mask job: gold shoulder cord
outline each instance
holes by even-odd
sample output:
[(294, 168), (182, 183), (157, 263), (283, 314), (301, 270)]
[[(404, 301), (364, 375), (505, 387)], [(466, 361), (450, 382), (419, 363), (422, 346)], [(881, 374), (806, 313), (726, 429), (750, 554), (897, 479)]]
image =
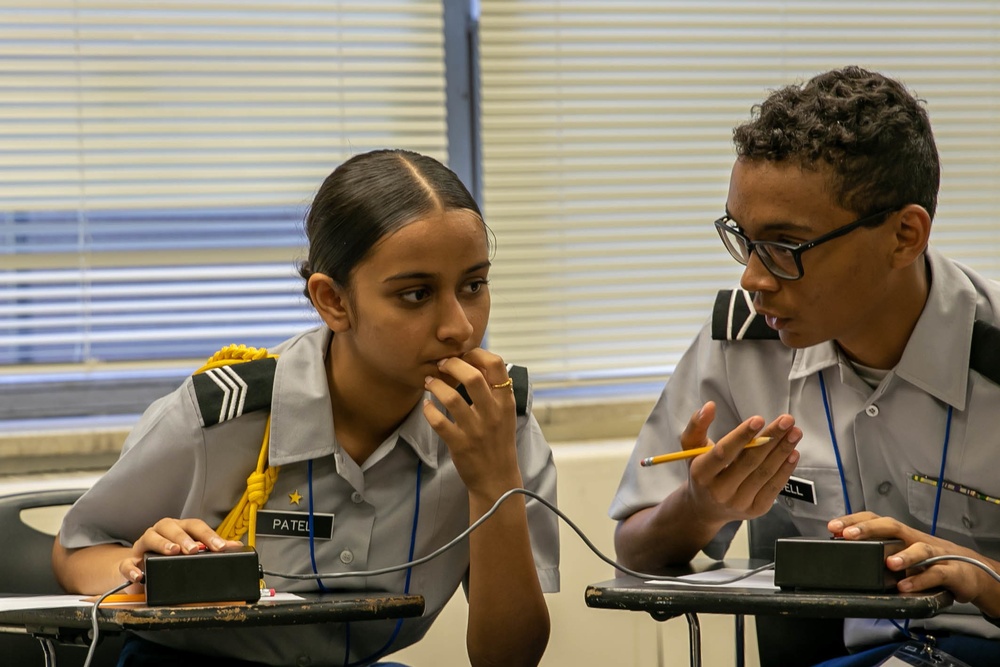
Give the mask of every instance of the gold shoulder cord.
[[(215, 531), (226, 540), (240, 540), (244, 534), (248, 532), (247, 545), (255, 548), (256, 517), (258, 508), (265, 504), (272, 490), (281, 467), (268, 465), (270, 413), (265, 424), (264, 433), (256, 468), (247, 479), (247, 487), (240, 499)], [(265, 348), (249, 348), (244, 345), (230, 345), (215, 353), (195, 374), (199, 374), (214, 368), (268, 358), (277, 358), (278, 355), (269, 354)]]

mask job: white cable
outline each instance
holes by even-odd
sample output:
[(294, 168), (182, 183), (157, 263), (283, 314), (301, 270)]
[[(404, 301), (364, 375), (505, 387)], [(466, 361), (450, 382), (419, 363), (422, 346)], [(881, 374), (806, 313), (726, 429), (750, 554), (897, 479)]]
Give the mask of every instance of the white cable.
[(920, 567), (930, 565), (937, 562), (948, 560), (956, 560), (974, 565), (986, 571), (995, 581), (1000, 582), (1000, 574), (984, 563), (980, 561), (970, 557), (958, 555), (942, 555), (926, 559), (914, 565), (914, 567)]
[(97, 614), (99, 605), (109, 596), (127, 588), (133, 582), (127, 581), (122, 584), (108, 591), (99, 597), (94, 603), (91, 610), (92, 635), (90, 644), (87, 655), (85, 659), (83, 667), (90, 667), (98, 642), (99, 633), (98, 614)]

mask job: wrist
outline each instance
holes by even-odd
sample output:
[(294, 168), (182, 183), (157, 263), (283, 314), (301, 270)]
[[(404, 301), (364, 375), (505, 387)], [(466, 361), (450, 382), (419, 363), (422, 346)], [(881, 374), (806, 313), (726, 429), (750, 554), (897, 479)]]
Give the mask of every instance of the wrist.
[(510, 490), (523, 487), (523, 483), (520, 475), (518, 471), (514, 474), (501, 477), (493, 477), (483, 480), (478, 484), (467, 488), (470, 500), (470, 505), (484, 504), (491, 506), (502, 496)]

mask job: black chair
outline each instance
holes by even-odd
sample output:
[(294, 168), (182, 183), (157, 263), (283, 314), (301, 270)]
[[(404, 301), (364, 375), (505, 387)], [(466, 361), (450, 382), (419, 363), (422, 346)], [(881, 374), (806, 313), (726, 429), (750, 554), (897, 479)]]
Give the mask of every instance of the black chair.
[[(759, 659), (761, 667), (809, 667), (823, 661), (848, 654), (843, 643), (843, 619), (807, 618), (777, 615), (755, 616)], [(760, 559), (773, 562), (776, 538), (798, 534), (789, 517), (777, 506), (764, 516), (749, 522), (748, 527), (749, 554), (752, 559)]]
[[(7, 547), (0, 548), (0, 595), (34, 594), (39, 595), (52, 595), (65, 593), (56, 581), (51, 566), (51, 554), (54, 537), (25, 523), (22, 516), (22, 511), (37, 508), (67, 508), (83, 493), (84, 489), (61, 489), (30, 492), (0, 496), (0, 532)], [(45, 655), (39, 640), (31, 636), (0, 633), (0, 653), (2, 664), (20, 667), (42, 667), (45, 663)], [(91, 667), (111, 667), (116, 665), (121, 645), (121, 636), (102, 637), (91, 663)], [(59, 644), (54, 648), (58, 667), (74, 667), (83, 665), (89, 647)]]

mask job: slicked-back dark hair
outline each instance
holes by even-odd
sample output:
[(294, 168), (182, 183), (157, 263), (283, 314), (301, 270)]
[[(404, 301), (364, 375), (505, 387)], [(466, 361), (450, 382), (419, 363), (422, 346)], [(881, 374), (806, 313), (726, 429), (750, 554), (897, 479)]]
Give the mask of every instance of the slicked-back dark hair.
[(908, 204), (919, 204), (934, 218), (940, 179), (939, 158), (929, 118), (920, 100), (910, 94), (901, 83), (878, 73), (852, 66), (818, 75), (802, 85), (791, 85), (775, 91), (753, 109), (751, 120), (735, 128), (732, 134), (739, 159), (796, 162), (807, 170), (827, 163), (835, 174), (832, 195), (840, 206), (861, 216)]
[[(482, 221), (482, 214), (475, 200), (454, 172), (433, 158), (406, 150), (386, 149), (355, 155), (336, 168), (321, 185), (307, 214), (305, 226), (309, 244), (308, 260), (300, 264), (299, 272), (307, 282), (312, 273), (323, 273), (344, 287), (349, 287), (351, 271), (365, 258), (380, 239), (410, 223), (436, 212), (465, 209), (475, 213)], [(489, 241), (488, 231), (484, 222), (484, 233)]]

